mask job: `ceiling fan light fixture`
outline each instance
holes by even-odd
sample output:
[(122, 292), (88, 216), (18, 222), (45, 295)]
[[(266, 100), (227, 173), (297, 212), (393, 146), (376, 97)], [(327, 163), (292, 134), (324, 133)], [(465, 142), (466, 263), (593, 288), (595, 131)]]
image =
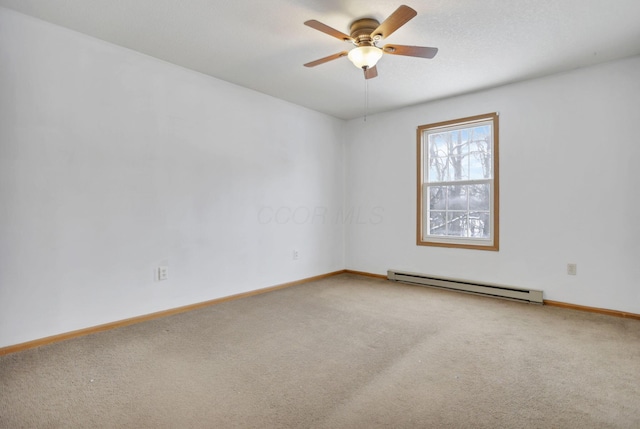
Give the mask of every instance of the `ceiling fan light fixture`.
[(383, 54), (382, 49), (374, 46), (361, 46), (353, 49), (348, 53), (348, 57), (351, 62), (359, 69), (366, 68), (366, 69), (374, 67)]

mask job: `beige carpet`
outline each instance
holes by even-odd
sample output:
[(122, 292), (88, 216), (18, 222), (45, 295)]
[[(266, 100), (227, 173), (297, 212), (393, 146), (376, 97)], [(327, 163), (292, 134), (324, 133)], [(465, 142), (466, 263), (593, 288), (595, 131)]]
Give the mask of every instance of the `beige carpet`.
[(640, 428), (640, 321), (513, 302), (399, 284), (351, 275), (339, 276), (174, 316), (0, 357), (0, 428), (582, 428)]

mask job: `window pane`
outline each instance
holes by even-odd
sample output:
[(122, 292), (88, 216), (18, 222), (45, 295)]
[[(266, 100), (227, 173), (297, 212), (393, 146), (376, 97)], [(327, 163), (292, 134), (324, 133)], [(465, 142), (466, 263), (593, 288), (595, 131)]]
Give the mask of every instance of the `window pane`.
[(429, 210), (446, 210), (447, 187), (433, 186), (427, 186), (427, 199), (425, 200), (429, 202)]
[(462, 129), (455, 132), (457, 136), (456, 140), (458, 147), (457, 153), (461, 155), (466, 157), (470, 151), (470, 147), (469, 143), (471, 142), (473, 137), (473, 133), (471, 129)]
[(462, 210), (466, 211), (468, 206), (468, 190), (466, 185), (457, 185), (453, 186), (447, 186), (448, 200), (448, 210)]
[(446, 134), (436, 133), (438, 134), (430, 134), (428, 139), (429, 143), (428, 151), (430, 156), (441, 157), (449, 157), (448, 144), (446, 138)]
[(450, 211), (447, 214), (447, 228), (446, 235), (450, 236), (463, 237), (467, 237), (467, 230), (466, 226), (467, 222), (467, 216), (466, 212)]
[(468, 189), (469, 195), (469, 209), (473, 211), (473, 210), (490, 211), (490, 191), (491, 189), (490, 184), (486, 183), (487, 184), (481, 184), (469, 185)]
[(445, 157), (435, 157), (430, 159), (429, 165), (428, 176), (428, 181), (433, 182), (440, 182), (449, 180), (448, 169), (448, 164), (449, 158)]
[(468, 164), (467, 158), (460, 155), (456, 155), (449, 158), (448, 172), (449, 180), (454, 181), (468, 180)]
[(442, 235), (446, 235), (446, 212), (442, 211), (430, 211), (429, 221), (429, 225), (428, 234), (437, 236)]
[(469, 237), (486, 238), (490, 238), (490, 216), (489, 212), (470, 212), (469, 217)]
[(470, 153), (469, 160), (469, 180), (476, 180), (490, 178), (492, 173), (491, 170), (491, 157), (490, 153), (486, 152), (475, 151)]

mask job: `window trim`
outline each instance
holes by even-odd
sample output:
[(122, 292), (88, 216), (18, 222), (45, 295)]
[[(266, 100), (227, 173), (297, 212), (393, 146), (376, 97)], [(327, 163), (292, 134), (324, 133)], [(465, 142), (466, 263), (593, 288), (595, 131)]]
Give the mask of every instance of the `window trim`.
[[(499, 247), (499, 123), (499, 116), (496, 112), (417, 126), (417, 228), (416, 245), (421, 246), (428, 246), (498, 251)], [(423, 155), (423, 135), (426, 130), (434, 130), (440, 128), (446, 128), (458, 125), (462, 127), (470, 125), (476, 122), (485, 122), (491, 120), (493, 138), (492, 163), (493, 173), (492, 184), (491, 217), (492, 221), (491, 228), (493, 240), (471, 239), (464, 237), (435, 237), (424, 241), (423, 237), (423, 188), (424, 182)], [(482, 241), (488, 241), (490, 244), (481, 244)]]

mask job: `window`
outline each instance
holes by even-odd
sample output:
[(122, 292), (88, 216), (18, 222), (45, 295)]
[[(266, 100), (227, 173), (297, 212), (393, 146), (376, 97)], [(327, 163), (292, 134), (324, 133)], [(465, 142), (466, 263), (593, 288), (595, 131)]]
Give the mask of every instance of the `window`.
[(498, 113), (492, 113), (472, 117), (420, 126), (417, 131), (418, 163), (418, 184), (417, 245), (456, 247), (498, 251)]

